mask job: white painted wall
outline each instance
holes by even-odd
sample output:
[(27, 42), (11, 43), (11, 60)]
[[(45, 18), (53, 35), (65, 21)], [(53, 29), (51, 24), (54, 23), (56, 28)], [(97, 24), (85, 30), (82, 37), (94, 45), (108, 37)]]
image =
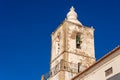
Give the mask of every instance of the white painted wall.
[[(81, 79), (88, 80), (106, 80), (111, 77), (115, 75), (116, 74), (120, 73), (120, 55), (119, 55), (113, 58), (107, 58), (109, 61), (101, 65), (96, 69), (95, 70), (91, 69), (94, 70), (82, 78), (80, 76), (75, 79), (76, 80), (83, 80)], [(112, 67), (113, 69), (113, 73), (107, 76), (105, 76), (105, 71), (110, 68)], [(120, 50), (116, 53), (119, 53), (120, 54)], [(114, 55), (114, 54), (115, 53), (111, 54)]]

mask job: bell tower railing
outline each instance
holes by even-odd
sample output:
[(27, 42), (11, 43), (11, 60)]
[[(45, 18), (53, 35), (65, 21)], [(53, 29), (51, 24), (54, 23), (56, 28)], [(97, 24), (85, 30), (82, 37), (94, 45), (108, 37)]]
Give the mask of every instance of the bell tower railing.
[(48, 79), (54, 76), (61, 70), (67, 71), (72, 73), (75, 74), (76, 74), (84, 70), (85, 69), (87, 68), (80, 63), (77, 64), (65, 61), (66, 60), (61, 60), (55, 67), (51, 68), (51, 69), (48, 73), (44, 74), (41, 78), (41, 80), (50, 80)]

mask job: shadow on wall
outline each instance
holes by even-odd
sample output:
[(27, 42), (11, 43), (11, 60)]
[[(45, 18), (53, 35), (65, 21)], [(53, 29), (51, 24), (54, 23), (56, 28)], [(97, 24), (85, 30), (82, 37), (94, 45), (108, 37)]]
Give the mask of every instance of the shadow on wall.
[(120, 80), (120, 73), (119, 73), (117, 74), (116, 74), (113, 76), (107, 79), (108, 80)]

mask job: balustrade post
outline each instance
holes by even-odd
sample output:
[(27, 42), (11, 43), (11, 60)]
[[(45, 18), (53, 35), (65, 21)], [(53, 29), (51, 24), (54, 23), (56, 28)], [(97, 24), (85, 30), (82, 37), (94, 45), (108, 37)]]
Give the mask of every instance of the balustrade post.
[(43, 74), (41, 77), (41, 80), (45, 80), (45, 78)]

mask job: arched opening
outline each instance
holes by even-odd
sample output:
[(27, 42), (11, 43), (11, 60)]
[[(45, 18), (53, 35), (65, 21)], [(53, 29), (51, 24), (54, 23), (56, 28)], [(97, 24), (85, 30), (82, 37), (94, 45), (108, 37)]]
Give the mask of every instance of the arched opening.
[(81, 49), (81, 45), (80, 47), (81, 43), (81, 37), (80, 33), (77, 33), (76, 36), (76, 48)]

